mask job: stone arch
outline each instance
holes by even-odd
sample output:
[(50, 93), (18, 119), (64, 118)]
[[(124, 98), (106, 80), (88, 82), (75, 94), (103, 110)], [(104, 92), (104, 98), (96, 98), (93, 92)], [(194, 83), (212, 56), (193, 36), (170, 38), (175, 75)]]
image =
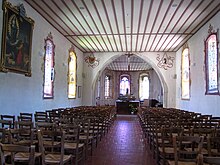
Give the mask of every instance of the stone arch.
[[(165, 81), (164, 77), (159, 69), (155, 63), (148, 57), (147, 56), (140, 53), (132, 53), (145, 61), (150, 64), (157, 74), (161, 83), (163, 90), (163, 107), (167, 107), (168, 103), (168, 87), (166, 82)], [(96, 101), (95, 94), (95, 86), (97, 81), (99, 77), (107, 66), (114, 60), (121, 56), (122, 55), (126, 54), (124, 53), (120, 53), (118, 54), (117, 54), (108, 59), (103, 65), (101, 69), (97, 72), (94, 80), (92, 84), (93, 93), (92, 94), (93, 98), (92, 99), (92, 103), (94, 106)]]

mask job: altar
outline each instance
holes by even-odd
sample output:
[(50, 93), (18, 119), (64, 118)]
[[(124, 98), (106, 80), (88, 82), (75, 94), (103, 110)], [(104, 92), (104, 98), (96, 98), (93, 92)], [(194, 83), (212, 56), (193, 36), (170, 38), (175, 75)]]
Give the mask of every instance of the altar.
[[(139, 107), (139, 101), (133, 100), (128, 101), (116, 100), (116, 104), (117, 114), (131, 114), (131, 110), (132, 108), (136, 108)], [(138, 112), (136, 111), (134, 114), (135, 114)]]

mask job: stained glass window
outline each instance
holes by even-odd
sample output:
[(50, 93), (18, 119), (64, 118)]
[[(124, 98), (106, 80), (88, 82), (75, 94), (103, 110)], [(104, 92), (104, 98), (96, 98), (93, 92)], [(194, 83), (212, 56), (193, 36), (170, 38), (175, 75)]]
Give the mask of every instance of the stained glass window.
[(129, 95), (130, 93), (130, 85), (129, 76), (125, 75), (127, 76), (123, 76), (122, 74), (120, 81), (120, 94), (125, 95)]
[(217, 38), (217, 34), (215, 33), (211, 33), (207, 39), (206, 42), (206, 54), (205, 58), (206, 70), (206, 94), (217, 94), (219, 93), (218, 86), (218, 57)]
[(68, 70), (68, 98), (72, 99), (75, 98), (76, 98), (76, 81), (77, 65), (77, 58), (75, 53), (73, 47), (69, 50), (69, 63), (68, 67), (69, 65)]
[(105, 95), (105, 99), (106, 98), (110, 97), (110, 76), (108, 75), (105, 76), (105, 81), (104, 85), (105, 93), (104, 91)]
[(181, 93), (182, 99), (190, 99), (190, 66), (189, 53), (189, 49), (187, 48), (185, 48), (182, 53), (182, 57), (181, 70), (182, 71), (181, 74), (181, 88), (182, 92)]
[(140, 75), (139, 86), (139, 96), (140, 100), (148, 99), (149, 97), (149, 79), (147, 74), (142, 74)]
[(43, 94), (43, 98), (47, 99), (49, 98), (53, 98), (54, 94), (53, 88), (54, 84), (54, 78), (55, 74), (54, 69), (54, 52), (55, 46), (52, 39), (53, 39), (51, 34), (51, 32), (45, 40), (45, 48), (44, 65), (44, 77)]

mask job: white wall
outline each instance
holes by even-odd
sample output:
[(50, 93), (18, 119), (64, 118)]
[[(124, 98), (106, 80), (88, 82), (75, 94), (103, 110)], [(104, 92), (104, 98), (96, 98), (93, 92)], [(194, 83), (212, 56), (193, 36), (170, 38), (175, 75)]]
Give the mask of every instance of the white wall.
[[(143, 53), (137, 53), (136, 55), (148, 62), (154, 69), (156, 73), (157, 73), (163, 87), (164, 93), (164, 106), (167, 107), (175, 107), (176, 99), (175, 101), (176, 96), (176, 92), (174, 87), (176, 83), (175, 75), (176, 71), (176, 66), (174, 61), (173, 67), (166, 70), (157, 66), (158, 61), (156, 59), (159, 53), (161, 57), (164, 54), (161, 52), (147, 52)], [(96, 80), (100, 75), (107, 65), (119, 56), (124, 54), (123, 52), (117, 53), (113, 52), (115, 53), (94, 53), (95, 57), (100, 60), (98, 66), (94, 68), (92, 68), (86, 64), (84, 61), (84, 69), (83, 71), (85, 76), (84, 79), (83, 84), (84, 88), (83, 95), (83, 104), (86, 105), (95, 105), (95, 86)], [(167, 55), (175, 58), (175, 53), (167, 53)], [(88, 56), (89, 54), (84, 53), (84, 58)]]
[[(214, 28), (214, 30), (217, 30), (220, 26), (220, 12), (218, 12), (215, 16), (198, 31), (188, 42), (190, 57), (191, 67), (190, 65), (191, 83), (191, 96), (190, 100), (181, 100), (181, 65), (181, 58), (182, 48), (179, 49), (176, 54), (176, 65), (179, 67), (176, 67), (176, 71), (178, 76), (177, 79), (176, 89), (177, 93), (176, 98), (176, 107), (182, 109), (190, 110), (191, 111), (200, 112), (204, 114), (211, 114), (215, 116), (220, 116), (220, 96), (218, 95), (205, 95), (205, 90), (206, 86), (205, 81), (205, 65), (204, 60), (205, 54), (204, 49), (204, 40), (207, 38), (208, 34), (209, 25), (211, 24)], [(217, 46), (220, 47), (220, 45)], [(219, 37), (218, 40), (220, 39)]]
[[(27, 16), (32, 18), (35, 22), (33, 34), (32, 47), (32, 57), (31, 61), (32, 77), (26, 77), (21, 74), (17, 74), (9, 72), (7, 73), (0, 72), (0, 100), (1, 114), (14, 114), (16, 115), (20, 112), (31, 112), (45, 110), (54, 108), (65, 107), (70, 107), (80, 105), (82, 104), (82, 98), (72, 99), (67, 98), (67, 69), (68, 50), (71, 46), (71, 43), (67, 40), (57, 31), (49, 24), (37, 13), (25, 2), (22, 0), (9, 0), (13, 5), (17, 5), (19, 2), (23, 3), (26, 10)], [(43, 99), (43, 73), (42, 66), (43, 62), (44, 46), (44, 40), (47, 36), (50, 31), (53, 35), (53, 39), (55, 46), (55, 70), (54, 95), (54, 99)], [(83, 82), (82, 78), (83, 64), (83, 53), (76, 48), (77, 60), (78, 65), (77, 76), (77, 84), (82, 86)], [(3, 15), (3, 11), (0, 9), (0, 22), (2, 22)], [(2, 31), (2, 23), (1, 23), (0, 27), (0, 31)], [(2, 6), (2, 0), (0, 0), (0, 6)]]
[(161, 83), (158, 77), (158, 76), (154, 70), (152, 70), (148, 73), (150, 73), (150, 88), (149, 99), (155, 99), (159, 101), (159, 102), (163, 102), (163, 92), (161, 92), (161, 87), (162, 89)]

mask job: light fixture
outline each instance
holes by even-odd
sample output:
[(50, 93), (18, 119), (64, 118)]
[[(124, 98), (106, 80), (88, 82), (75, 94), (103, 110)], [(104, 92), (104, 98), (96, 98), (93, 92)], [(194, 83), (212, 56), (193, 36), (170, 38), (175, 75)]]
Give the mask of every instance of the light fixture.
[(173, 6), (171, 7), (177, 7), (177, 4), (175, 3), (171, 5)]

